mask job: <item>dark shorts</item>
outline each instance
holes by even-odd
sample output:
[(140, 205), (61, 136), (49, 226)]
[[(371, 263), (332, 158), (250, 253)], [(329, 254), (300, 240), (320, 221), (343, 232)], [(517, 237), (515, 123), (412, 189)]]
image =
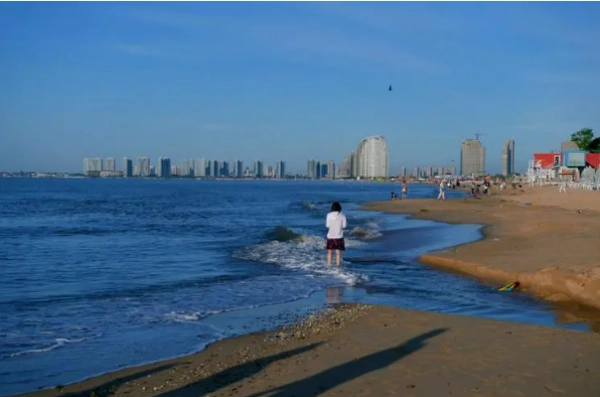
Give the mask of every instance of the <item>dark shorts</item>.
[(337, 239), (331, 239), (327, 238), (326, 249), (329, 250), (341, 250), (341, 251), (345, 250), (345, 243), (343, 238)]

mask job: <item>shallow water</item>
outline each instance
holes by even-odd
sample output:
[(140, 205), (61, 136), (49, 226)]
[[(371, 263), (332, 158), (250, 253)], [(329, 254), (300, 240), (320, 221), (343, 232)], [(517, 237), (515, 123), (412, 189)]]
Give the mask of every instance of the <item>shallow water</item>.
[[(325, 290), (346, 301), (381, 304), (557, 326), (551, 306), (517, 293), (499, 293), (473, 280), (433, 270), (414, 262), (414, 258), (425, 252), (479, 239), (481, 235), (477, 225), (451, 225), (359, 210), (361, 201), (388, 200), (393, 184), (364, 183), (119, 180), (6, 180), (0, 180), (0, 390), (3, 395), (63, 384), (122, 367), (171, 357), (197, 350), (216, 339), (275, 326), (287, 322), (292, 315), (309, 313), (325, 305)], [(341, 201), (349, 223), (345, 261), (341, 269), (324, 265), (324, 218), (333, 199)], [(413, 186), (409, 193), (414, 197), (436, 197), (436, 186)], [(568, 325), (572, 328), (587, 329), (586, 325)]]

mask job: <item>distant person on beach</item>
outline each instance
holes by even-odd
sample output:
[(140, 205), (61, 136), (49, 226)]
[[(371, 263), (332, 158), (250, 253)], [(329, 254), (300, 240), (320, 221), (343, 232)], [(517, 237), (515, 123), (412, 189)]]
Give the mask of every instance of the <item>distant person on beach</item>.
[(445, 183), (446, 182), (442, 181), (439, 186), (439, 189), (438, 200), (446, 200), (445, 195)]
[(345, 251), (345, 245), (343, 231), (347, 226), (347, 221), (345, 216), (342, 212), (342, 208), (339, 202), (333, 202), (331, 210), (326, 217), (326, 226), (328, 229), (326, 245), (327, 251), (327, 259), (328, 265), (332, 264), (333, 249), (336, 251), (336, 261), (338, 267), (341, 263), (341, 251)]
[(407, 186), (407, 182), (405, 181), (403, 181), (401, 189), (401, 197), (402, 199), (406, 199), (407, 197), (407, 191), (408, 187)]

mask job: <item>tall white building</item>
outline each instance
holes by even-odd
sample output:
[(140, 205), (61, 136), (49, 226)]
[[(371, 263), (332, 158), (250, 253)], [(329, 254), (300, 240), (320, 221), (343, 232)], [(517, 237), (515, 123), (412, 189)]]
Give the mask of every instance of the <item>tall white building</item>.
[(85, 158), (84, 161), (84, 174), (89, 176), (90, 175), (98, 176), (103, 169), (102, 170), (103, 165), (103, 161), (102, 158)]
[(514, 167), (515, 160), (515, 140), (507, 140), (504, 145), (502, 155), (502, 175), (506, 176), (511, 175), (515, 173), (515, 165)]
[(387, 142), (383, 136), (371, 136), (363, 139), (360, 143), (355, 153), (356, 163), (356, 176), (364, 178), (372, 178), (383, 177), (387, 178), (389, 175), (389, 155)]
[(149, 157), (139, 157), (137, 160), (137, 172), (138, 172), (137, 176), (145, 177), (150, 176), (151, 172), (150, 159)]
[(105, 171), (112, 171), (112, 172), (116, 171), (116, 163), (114, 158), (106, 158), (105, 163)]
[(461, 162), (460, 166), (461, 170), (461, 175), (466, 176), (480, 176), (485, 174), (485, 149), (479, 139), (467, 139), (462, 142), (461, 149)]
[(206, 170), (207, 166), (205, 158), (199, 158), (194, 161), (193, 166), (193, 172), (195, 177), (205, 177), (206, 175)]

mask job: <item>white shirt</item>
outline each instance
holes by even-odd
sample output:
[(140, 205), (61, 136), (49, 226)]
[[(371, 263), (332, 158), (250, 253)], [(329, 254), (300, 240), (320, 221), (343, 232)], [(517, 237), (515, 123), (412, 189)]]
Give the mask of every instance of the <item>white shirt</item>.
[(328, 212), (326, 219), (326, 226), (329, 230), (326, 238), (333, 239), (338, 239), (343, 238), (343, 229), (347, 227), (347, 221), (345, 216), (343, 213), (335, 211), (336, 212)]

